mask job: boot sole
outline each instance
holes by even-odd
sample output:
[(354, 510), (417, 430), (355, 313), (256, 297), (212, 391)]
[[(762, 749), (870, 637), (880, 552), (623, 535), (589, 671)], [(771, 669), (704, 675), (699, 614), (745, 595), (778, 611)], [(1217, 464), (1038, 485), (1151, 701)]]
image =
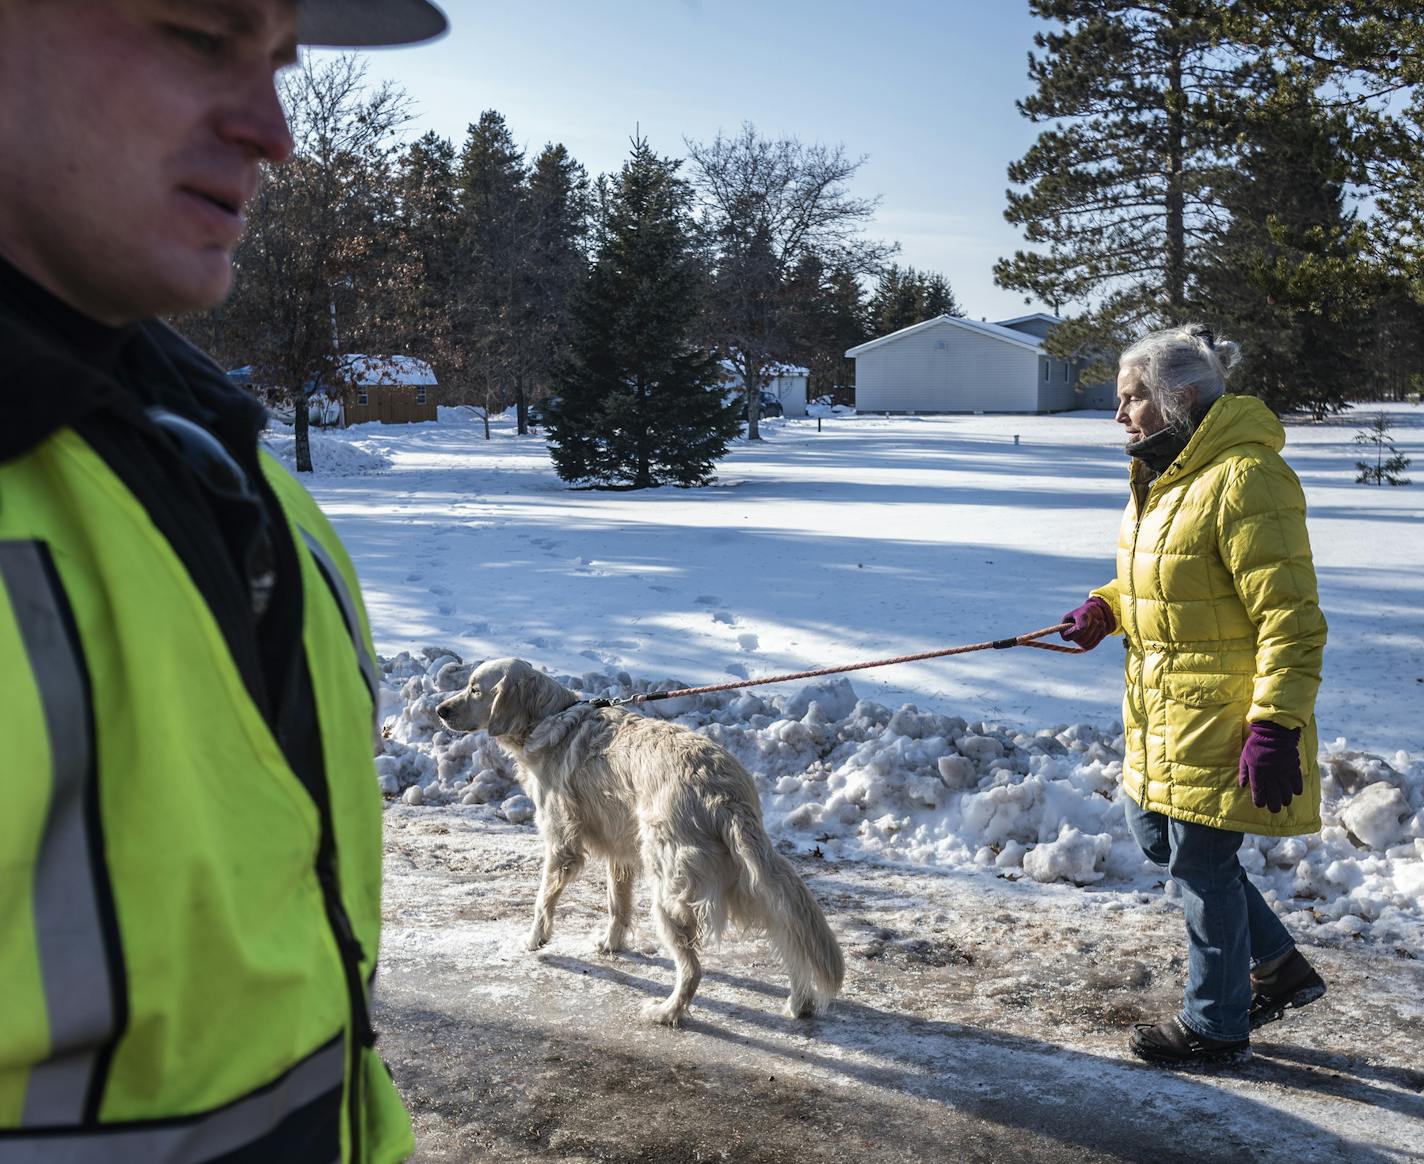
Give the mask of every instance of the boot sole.
[(1246, 1047), (1216, 1052), (1205, 1052), (1187, 1057), (1179, 1057), (1168, 1055), (1160, 1055), (1134, 1047), (1129, 1048), (1134, 1055), (1153, 1066), (1182, 1070), (1190, 1070), (1196, 1068), (1212, 1068), (1228, 1066), (1242, 1066), (1250, 1063), (1253, 1057), (1251, 1047)]
[(1304, 987), (1287, 998), (1280, 1001), (1268, 1010), (1263, 1011), (1250, 1021), (1252, 1031), (1283, 1018), (1285, 1010), (1301, 1008), (1323, 997), (1326, 992), (1326, 987), (1323, 982)]

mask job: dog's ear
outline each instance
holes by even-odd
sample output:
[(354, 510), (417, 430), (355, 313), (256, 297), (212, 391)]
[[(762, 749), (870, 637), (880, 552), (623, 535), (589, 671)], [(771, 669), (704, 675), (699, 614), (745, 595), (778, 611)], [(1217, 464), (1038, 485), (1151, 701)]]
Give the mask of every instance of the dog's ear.
[(529, 679), (533, 673), (531, 667), (522, 660), (513, 660), (493, 690), (493, 696), (487, 733), (491, 736), (506, 735), (527, 724), (529, 715), (528, 706)]

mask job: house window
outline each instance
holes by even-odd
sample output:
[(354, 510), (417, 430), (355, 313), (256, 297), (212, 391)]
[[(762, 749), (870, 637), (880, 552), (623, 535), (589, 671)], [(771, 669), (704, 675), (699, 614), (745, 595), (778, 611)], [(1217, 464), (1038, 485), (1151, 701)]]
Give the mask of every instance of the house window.
[(1049, 361), (1044, 361), (1044, 380), (1046, 384), (1049, 381), (1051, 372), (1051, 365)]
[(367, 387), (361, 387), (357, 389), (356, 403), (361, 406), (367, 406), (369, 403), (369, 395)]
[(423, 405), (427, 403), (427, 387), (422, 385), (417, 387), (416, 400), (418, 404)]

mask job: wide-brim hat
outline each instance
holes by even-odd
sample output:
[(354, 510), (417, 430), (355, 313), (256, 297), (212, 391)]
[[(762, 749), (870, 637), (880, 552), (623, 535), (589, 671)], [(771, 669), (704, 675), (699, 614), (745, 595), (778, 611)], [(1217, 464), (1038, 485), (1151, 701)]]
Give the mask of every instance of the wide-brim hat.
[(370, 47), (404, 45), (430, 40), (443, 34), (449, 25), (444, 13), (430, 0), (298, 0), (296, 12), (298, 43), (318, 47)]

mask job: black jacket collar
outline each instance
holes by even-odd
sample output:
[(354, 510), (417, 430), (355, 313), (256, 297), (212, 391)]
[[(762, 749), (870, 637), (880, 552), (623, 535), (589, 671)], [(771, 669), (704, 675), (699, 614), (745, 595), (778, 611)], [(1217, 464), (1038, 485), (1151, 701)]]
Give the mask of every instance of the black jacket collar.
[(237, 453), (252, 448), (265, 421), (265, 409), (230, 382), (216, 365), (160, 320), (149, 320), (119, 328), (107, 327), (77, 312), (0, 258), (0, 396), (5, 402), (5, 423), (0, 428), (0, 464), (24, 454), (63, 427), (73, 427), (101, 412), (142, 424), (143, 408), (159, 403), (210, 428)]

